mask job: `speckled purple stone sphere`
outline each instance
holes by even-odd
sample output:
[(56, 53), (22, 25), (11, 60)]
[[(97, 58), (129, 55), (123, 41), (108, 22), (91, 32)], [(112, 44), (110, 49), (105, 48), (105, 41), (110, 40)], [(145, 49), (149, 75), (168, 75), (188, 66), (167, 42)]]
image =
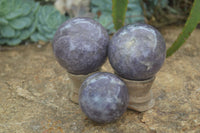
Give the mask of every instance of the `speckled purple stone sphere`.
[(149, 25), (137, 23), (135, 24), (125, 26), (118, 31), (112, 38), (110, 42), (108, 50), (108, 54), (109, 60), (116, 73), (117, 74), (122, 77), (126, 79), (133, 80), (143, 80), (148, 79), (154, 76), (160, 69), (164, 62), (166, 54), (166, 47), (164, 39), (158, 30), (157, 30), (153, 27)]
[(83, 112), (92, 120), (99, 123), (106, 123), (111, 122), (117, 119), (121, 116), (122, 116), (126, 109), (128, 104), (128, 91), (126, 86), (124, 82), (117, 77), (116, 75), (109, 73), (102, 72), (98, 72), (98, 73), (92, 75), (85, 80), (82, 85), (80, 89), (79, 98), (79, 104)]
[(109, 41), (109, 37), (107, 32), (102, 25), (95, 21), (95, 20), (88, 18), (73, 18), (63, 23), (56, 32), (53, 41), (53, 50), (56, 57), (58, 61), (62, 67), (66, 68), (69, 73), (81, 75), (85, 75), (98, 70), (105, 61), (105, 60), (107, 56), (107, 48)]

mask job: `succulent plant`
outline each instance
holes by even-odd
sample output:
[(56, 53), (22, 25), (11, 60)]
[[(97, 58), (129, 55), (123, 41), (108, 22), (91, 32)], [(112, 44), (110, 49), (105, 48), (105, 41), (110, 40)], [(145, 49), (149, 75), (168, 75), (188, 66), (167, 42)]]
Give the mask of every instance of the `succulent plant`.
[(0, 0), (0, 44), (16, 45), (20, 43), (22, 41), (28, 38), (35, 30), (36, 26), (35, 15), (39, 7), (39, 3), (36, 3), (32, 0), (9, 0), (9, 2), (6, 0)]
[(29, 39), (32, 35), (31, 40), (35, 42), (39, 40), (48, 41), (48, 40), (53, 38), (53, 34), (54, 34), (59, 25), (65, 21), (65, 17), (60, 14), (59, 13), (53, 6), (42, 6), (37, 2), (33, 0), (0, 0), (0, 45), (5, 45), (3, 44), (11, 45), (15, 45), (19, 44), (23, 41)]
[(82, 84), (80, 89), (79, 100), (79, 104), (82, 110), (86, 115), (88, 117), (92, 120), (101, 123), (106, 123), (111, 122), (120, 118), (126, 110), (128, 103), (128, 90), (124, 82), (117, 77), (116, 75), (110, 73), (100, 72), (99, 72), (92, 75), (85, 80)]
[[(115, 31), (113, 22), (111, 14), (112, 10), (112, 1), (110, 0), (91, 0), (91, 11), (96, 15), (95, 18), (98, 22), (102, 24), (108, 31), (110, 33), (114, 33)], [(138, 22), (144, 22), (144, 19), (143, 12), (142, 8), (140, 4), (141, 0), (129, 0), (129, 3), (127, 9), (126, 15), (125, 24), (128, 24)]]
[(90, 18), (85, 18), (82, 17), (78, 18), (73, 18), (67, 21), (60, 26), (56, 32), (56, 33), (53, 40), (53, 50), (56, 57), (61, 66), (62, 66), (70, 73), (80, 75), (86, 75), (92, 72), (94, 72), (98, 70), (105, 61), (107, 56), (107, 49), (109, 41), (109, 37), (107, 32), (101, 24)]
[(53, 37), (55, 33), (58, 28), (66, 19), (66, 17), (60, 14), (53, 6), (49, 5), (44, 5), (46, 6), (41, 6), (38, 11), (36, 15), (37, 21), (36, 30), (31, 36), (31, 40), (35, 42), (39, 41), (40, 40), (45, 41), (45, 42), (49, 40), (53, 39)]
[(163, 64), (166, 56), (166, 47), (164, 39), (159, 31), (153, 27), (147, 24), (135, 23), (137, 24), (133, 24), (125, 26), (118, 31), (112, 38), (109, 45), (108, 52), (109, 61), (117, 74), (126, 79), (135, 80), (143, 80), (148, 79), (154, 76), (159, 70)]

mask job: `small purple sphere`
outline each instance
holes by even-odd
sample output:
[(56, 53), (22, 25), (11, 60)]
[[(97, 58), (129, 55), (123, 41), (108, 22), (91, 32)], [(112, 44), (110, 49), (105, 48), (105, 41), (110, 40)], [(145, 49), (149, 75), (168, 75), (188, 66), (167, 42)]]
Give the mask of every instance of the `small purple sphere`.
[(160, 69), (164, 62), (166, 55), (166, 47), (164, 39), (158, 30), (157, 30), (153, 27), (147, 24), (143, 24), (138, 23), (125, 26), (118, 31), (112, 38), (110, 42), (108, 50), (108, 54), (109, 60), (113, 68), (118, 75), (126, 79), (133, 80), (145, 80), (150, 78), (154, 76)]
[(53, 41), (53, 50), (59, 64), (66, 69), (70, 73), (80, 75), (85, 75), (98, 70), (105, 61), (107, 56), (107, 49), (109, 41), (109, 37), (107, 32), (101, 24), (90, 18), (84, 18), (78, 17), (80, 18), (74, 18), (70, 19), (61, 25), (56, 32)]
[(128, 103), (128, 90), (124, 82), (115, 75), (110, 73), (103, 72), (99, 72), (92, 75), (85, 80), (82, 84), (79, 95), (79, 104), (82, 110), (86, 115), (88, 117), (92, 120), (99, 123), (106, 123), (114, 121), (118, 119), (126, 110)]

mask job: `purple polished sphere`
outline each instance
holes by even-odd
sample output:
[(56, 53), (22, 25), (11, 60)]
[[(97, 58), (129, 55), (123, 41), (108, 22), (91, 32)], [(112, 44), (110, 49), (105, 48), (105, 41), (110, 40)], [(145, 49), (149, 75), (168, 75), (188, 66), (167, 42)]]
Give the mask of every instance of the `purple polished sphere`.
[(56, 32), (53, 41), (53, 50), (56, 57), (60, 65), (65, 68), (69, 72), (73, 74), (78, 74), (78, 75), (82, 74), (85, 75), (98, 70), (105, 61), (107, 56), (107, 49), (109, 41), (109, 37), (107, 32), (101, 24), (90, 18), (73, 18), (63, 23)]
[(154, 76), (160, 69), (164, 62), (166, 55), (166, 47), (164, 39), (158, 30), (151, 26), (150, 25), (137, 23), (138, 24), (134, 24), (125, 26), (118, 31), (112, 38), (110, 42), (108, 50), (108, 54), (109, 60), (113, 68), (118, 75), (126, 79), (133, 80), (145, 80), (150, 78)]
[(102, 123), (106, 123), (111, 122), (119, 118), (126, 110), (128, 103), (128, 90), (124, 82), (115, 75), (110, 73), (103, 72), (99, 72), (97, 73), (92, 75), (85, 80), (82, 85), (80, 89), (79, 98), (79, 104), (82, 110), (86, 115), (88, 117), (92, 120), (96, 122)]

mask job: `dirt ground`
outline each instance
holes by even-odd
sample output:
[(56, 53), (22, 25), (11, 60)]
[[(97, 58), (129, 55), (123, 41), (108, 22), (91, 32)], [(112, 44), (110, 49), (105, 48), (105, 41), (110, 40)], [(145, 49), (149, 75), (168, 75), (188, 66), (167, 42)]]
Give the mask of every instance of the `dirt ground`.
[[(128, 110), (125, 113), (118, 121), (108, 124), (97, 124), (86, 118), (84, 114), (80, 110), (79, 106), (69, 101), (70, 85), (70, 81), (66, 72), (56, 61), (52, 52), (51, 44), (43, 45), (38, 44), (30, 45), (23, 45), (15, 47), (1, 47), (0, 56), (0, 133), (134, 133), (177, 133), (181, 132), (190, 133), (200, 133), (200, 30), (195, 30), (183, 47), (171, 57), (166, 60), (164, 65), (157, 75), (153, 86), (153, 90), (156, 103), (154, 107), (146, 112), (140, 113), (134, 111)], [(161, 29), (161, 31), (166, 39), (167, 47), (168, 47), (173, 43), (177, 36), (181, 31), (181, 27), (168, 27)], [(108, 65), (107, 63), (104, 68)]]

